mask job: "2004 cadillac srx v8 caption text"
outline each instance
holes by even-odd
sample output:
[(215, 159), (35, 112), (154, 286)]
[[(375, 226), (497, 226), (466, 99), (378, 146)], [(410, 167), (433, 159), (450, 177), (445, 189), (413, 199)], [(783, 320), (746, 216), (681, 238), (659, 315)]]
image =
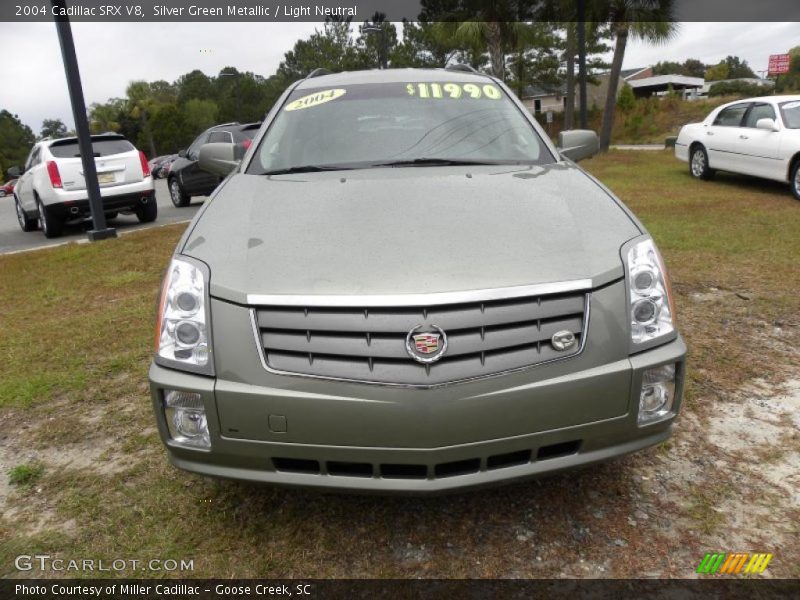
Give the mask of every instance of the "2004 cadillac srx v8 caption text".
[(632, 213), (608, 190), (573, 162), (596, 152), (597, 135), (581, 130), (563, 132), (557, 148), (503, 82), (464, 68), (329, 73), (318, 70), (289, 88), (273, 107), (247, 152), (239, 157), (233, 144), (211, 143), (199, 149), (201, 167), (228, 176), (188, 227), (169, 265), (161, 294), (150, 380), (156, 421), (172, 464), (205, 475), (280, 484), (355, 491), (436, 492), (517, 480), (601, 461), (652, 446), (668, 438), (681, 404), (686, 348), (677, 331), (667, 271), (652, 238)]

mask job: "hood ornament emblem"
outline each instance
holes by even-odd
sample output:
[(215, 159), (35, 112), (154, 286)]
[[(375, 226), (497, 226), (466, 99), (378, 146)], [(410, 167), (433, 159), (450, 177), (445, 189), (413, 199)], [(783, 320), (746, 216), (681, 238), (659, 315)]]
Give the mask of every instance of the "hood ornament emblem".
[(558, 351), (564, 351), (572, 349), (576, 343), (576, 337), (570, 330), (560, 330), (551, 337), (551, 343), (554, 349)]
[[(430, 325), (426, 327), (421, 324), (409, 331), (406, 337), (406, 351), (413, 360), (426, 365), (436, 362), (443, 356), (447, 349), (447, 338), (445, 332), (439, 327), (435, 325)], [(424, 328), (432, 331), (418, 331)]]

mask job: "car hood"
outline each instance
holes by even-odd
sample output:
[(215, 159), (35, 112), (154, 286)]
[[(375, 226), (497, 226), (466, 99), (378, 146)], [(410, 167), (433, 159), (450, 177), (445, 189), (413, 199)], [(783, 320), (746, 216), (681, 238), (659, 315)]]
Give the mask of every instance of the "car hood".
[(642, 232), (618, 202), (575, 165), (560, 163), (545, 166), (503, 167), (405, 167), (274, 176), (235, 174), (225, 181), (196, 220), (180, 252), (205, 262), (210, 267), (212, 296), (247, 304), (249, 295), (382, 295), (435, 293), (584, 280), (598, 286), (624, 275), (619, 246)]

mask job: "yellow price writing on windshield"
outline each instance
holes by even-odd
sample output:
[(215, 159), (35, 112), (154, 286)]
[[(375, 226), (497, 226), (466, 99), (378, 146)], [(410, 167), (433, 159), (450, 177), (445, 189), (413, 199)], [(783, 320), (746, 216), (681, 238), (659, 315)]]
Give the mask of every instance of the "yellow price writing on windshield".
[(484, 97), (491, 99), (496, 100), (501, 98), (501, 91), (495, 86), (491, 84), (480, 85), (471, 83), (464, 84), (454, 83), (448, 83), (444, 84), (436, 83), (407, 83), (406, 88), (408, 95), (425, 99), (432, 98), (437, 99), (448, 98), (452, 99), (465, 98), (469, 98), (476, 99)]
[(286, 105), (284, 111), (294, 111), (312, 107), (329, 102), (340, 97), (346, 93), (346, 89), (329, 89), (304, 96), (293, 101)]

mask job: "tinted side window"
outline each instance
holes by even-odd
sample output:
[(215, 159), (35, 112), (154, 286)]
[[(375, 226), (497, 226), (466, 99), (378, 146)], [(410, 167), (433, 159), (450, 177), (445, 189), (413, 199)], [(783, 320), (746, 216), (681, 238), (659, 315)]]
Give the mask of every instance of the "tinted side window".
[(756, 128), (756, 124), (759, 119), (768, 118), (775, 119), (776, 116), (773, 107), (769, 104), (755, 104), (750, 110), (743, 125), (746, 127)]
[(39, 147), (34, 147), (28, 157), (25, 164), (25, 170), (28, 170), (38, 162), (40, 151)]
[(225, 143), (232, 143), (232, 141), (230, 133), (226, 131), (215, 131), (210, 134), (208, 139), (208, 143), (216, 143), (220, 142)]
[(780, 104), (781, 112), (785, 126), (792, 129), (800, 129), (800, 101), (791, 101)]
[(234, 132), (235, 140), (238, 142), (248, 139), (252, 140), (260, 129), (260, 123), (259, 125), (244, 128), (237, 132)]
[(195, 159), (200, 147), (204, 144), (208, 142), (209, 134), (208, 132), (204, 132), (204, 133), (197, 137), (187, 151), (187, 157)]
[(742, 119), (750, 104), (739, 104), (726, 108), (719, 113), (714, 121), (713, 125), (722, 126), (732, 126), (736, 127), (741, 126)]

